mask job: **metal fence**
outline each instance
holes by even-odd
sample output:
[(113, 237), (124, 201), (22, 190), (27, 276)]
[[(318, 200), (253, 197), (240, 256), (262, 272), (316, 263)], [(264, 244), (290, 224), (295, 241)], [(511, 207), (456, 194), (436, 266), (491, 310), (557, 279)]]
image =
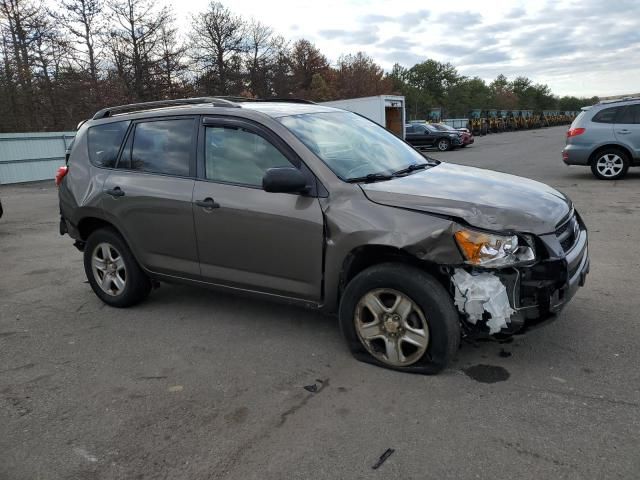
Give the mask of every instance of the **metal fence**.
[(49, 179), (53, 179), (57, 168), (64, 164), (65, 151), (75, 136), (75, 132), (47, 132), (45, 133), (22, 133), (0, 134), (0, 184), (6, 184), (26, 182)]
[(443, 118), (442, 123), (450, 126), (454, 128), (464, 128), (468, 127), (469, 121), (467, 118), (456, 118), (454, 119), (444, 119)]

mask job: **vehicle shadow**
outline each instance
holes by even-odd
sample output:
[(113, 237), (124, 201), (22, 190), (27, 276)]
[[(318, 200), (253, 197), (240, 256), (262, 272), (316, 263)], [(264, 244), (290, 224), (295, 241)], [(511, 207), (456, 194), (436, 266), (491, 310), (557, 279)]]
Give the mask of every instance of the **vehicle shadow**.
[[(340, 331), (337, 316), (298, 306), (256, 298), (230, 292), (176, 285), (162, 284), (159, 290), (138, 308), (155, 312), (162, 312), (163, 317), (171, 318), (172, 328), (192, 328), (196, 330), (213, 325), (216, 329), (223, 328), (232, 321), (234, 329), (241, 331), (253, 331), (259, 327), (264, 338), (290, 339), (296, 342), (311, 345), (333, 356), (352, 359)], [(504, 342), (490, 341), (462, 341), (458, 353), (447, 370), (458, 370), (478, 364), (498, 365), (511, 356), (512, 350), (523, 343), (522, 337), (515, 337)], [(295, 355), (297, 351), (288, 351), (281, 354)]]

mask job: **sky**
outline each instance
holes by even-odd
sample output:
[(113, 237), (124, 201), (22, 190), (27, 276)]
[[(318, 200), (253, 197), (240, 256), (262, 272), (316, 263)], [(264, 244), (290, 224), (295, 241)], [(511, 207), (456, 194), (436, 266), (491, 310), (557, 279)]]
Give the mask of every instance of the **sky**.
[[(462, 75), (477, 76), (491, 82), (500, 72), (511, 78), (522, 74), (540, 83), (546, 83), (556, 95), (605, 96), (638, 93), (640, 89), (640, 0), (510, 0), (407, 1), (403, 0), (322, 0), (310, 2), (303, 0), (222, 0), (223, 4), (235, 13), (249, 19), (254, 18), (272, 27), (278, 33), (292, 40), (305, 38), (313, 42), (334, 63), (340, 55), (363, 51), (388, 71), (396, 63), (409, 67), (428, 58), (452, 63)], [(206, 9), (208, 0), (160, 0), (173, 8), (183, 32), (188, 32), (191, 15)]]

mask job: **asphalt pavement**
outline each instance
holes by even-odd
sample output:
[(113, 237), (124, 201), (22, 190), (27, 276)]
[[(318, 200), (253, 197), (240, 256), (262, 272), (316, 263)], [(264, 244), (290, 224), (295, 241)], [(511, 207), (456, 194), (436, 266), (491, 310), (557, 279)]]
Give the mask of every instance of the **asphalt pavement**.
[[(591, 271), (586, 284), (556, 321), (507, 343), (464, 344), (452, 366), (436, 377), (402, 374), (355, 361), (346, 349), (335, 318), (307, 310), (184, 286), (163, 285), (138, 307), (122, 310), (105, 307), (86, 284), (81, 257), (69, 238), (58, 235), (57, 198), (53, 182), (0, 187), (5, 214), (0, 221), (0, 479), (343, 479), (636, 479), (640, 477), (640, 251), (640, 168), (619, 182), (597, 181), (586, 168), (564, 166), (560, 158), (565, 127), (479, 137), (471, 148), (429, 155), (446, 161), (502, 171), (546, 182), (570, 195), (590, 230)], [(376, 470), (372, 468), (389, 448), (394, 450)]]

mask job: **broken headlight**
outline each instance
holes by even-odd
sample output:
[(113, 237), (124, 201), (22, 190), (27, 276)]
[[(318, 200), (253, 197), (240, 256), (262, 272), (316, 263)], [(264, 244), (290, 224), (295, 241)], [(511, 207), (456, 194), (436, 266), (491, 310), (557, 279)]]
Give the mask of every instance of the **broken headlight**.
[(520, 246), (518, 236), (514, 235), (510, 236), (496, 235), (478, 231), (463, 229), (455, 232), (455, 239), (466, 260), (466, 263), (477, 266), (490, 267), (501, 267), (530, 262), (535, 259), (535, 254), (532, 247), (533, 243), (532, 241)]

